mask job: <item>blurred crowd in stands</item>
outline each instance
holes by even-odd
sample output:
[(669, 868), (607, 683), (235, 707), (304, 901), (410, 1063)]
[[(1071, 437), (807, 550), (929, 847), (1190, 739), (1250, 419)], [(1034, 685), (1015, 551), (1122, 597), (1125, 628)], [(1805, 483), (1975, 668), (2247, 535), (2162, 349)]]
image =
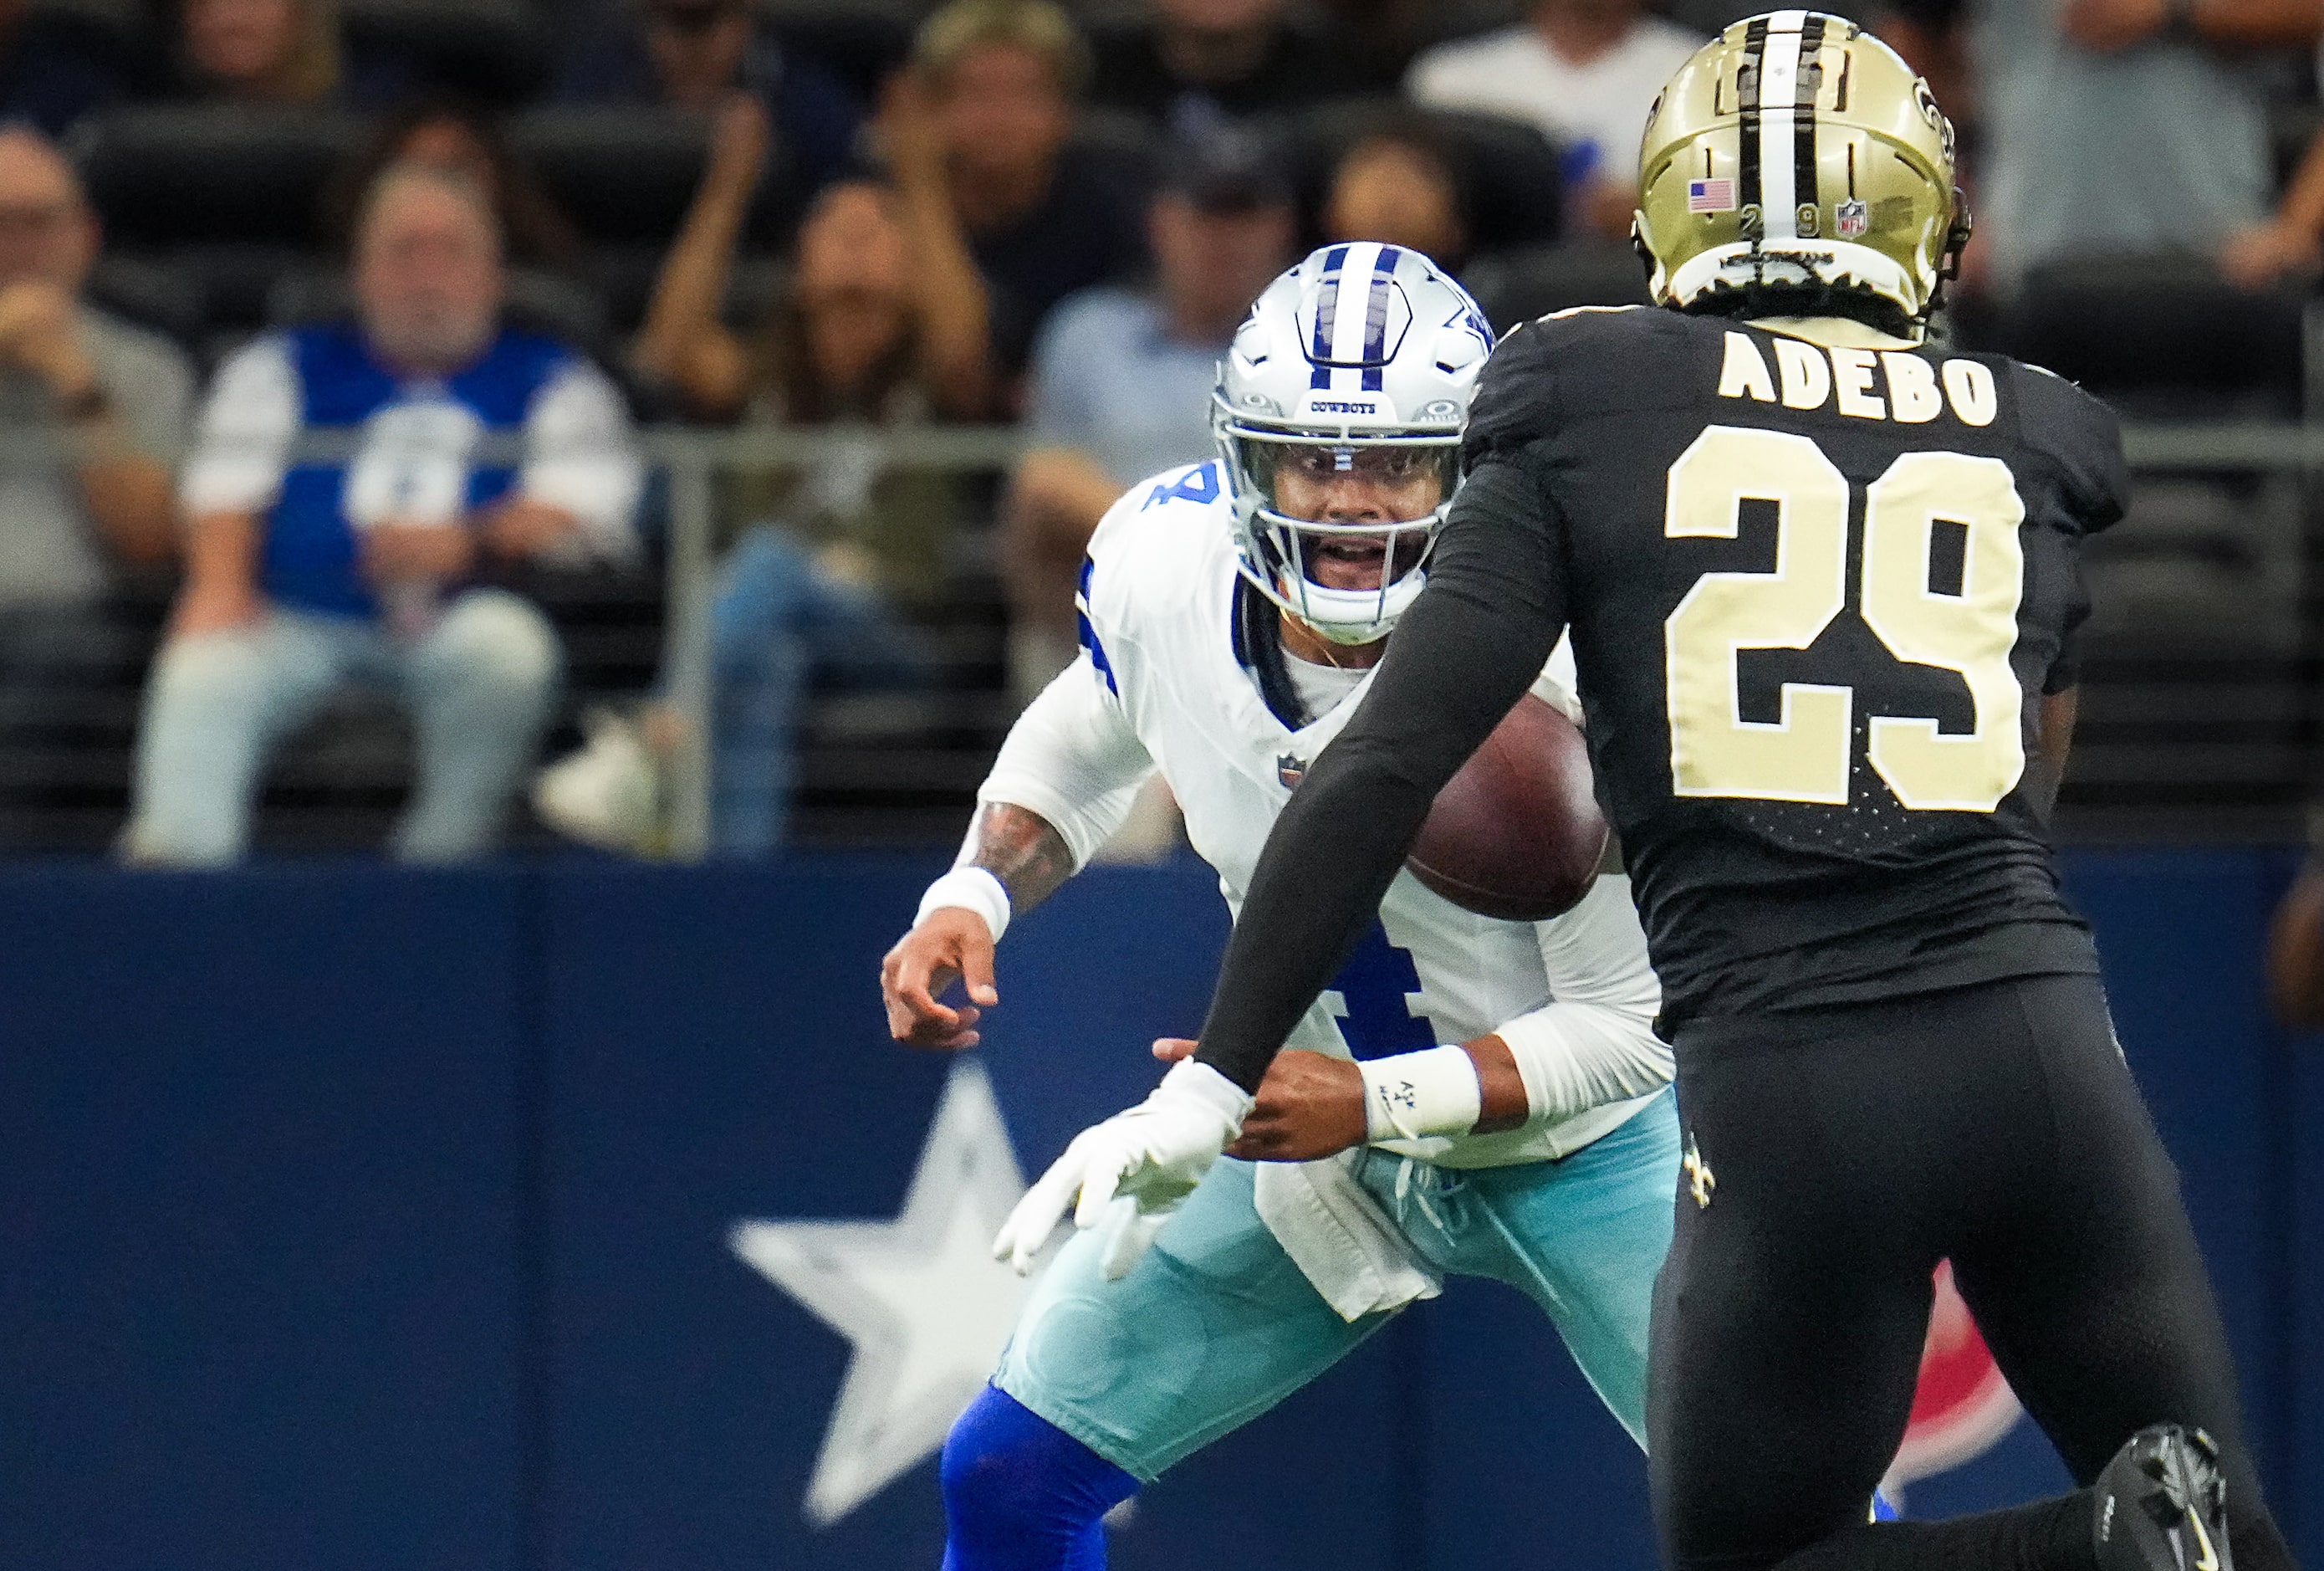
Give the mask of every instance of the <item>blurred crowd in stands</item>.
[[(488, 851), (524, 813), (609, 849), (667, 844), (671, 761), (708, 741), (713, 847), (754, 856), (786, 843), (814, 694), (919, 696), (893, 725), (944, 736), (966, 762), (924, 767), (919, 799), (954, 811), (1007, 715), (1073, 655), (1074, 581), (1090, 530), (1131, 481), (1206, 455), (1212, 368), (1256, 291), (1313, 243), (1379, 238), (1423, 248), (1460, 273), (1499, 328), (1563, 306), (1643, 299), (1628, 236), (1637, 135), (1659, 85), (1705, 36), (1757, 6), (1711, 0), (0, 0), (0, 844), (15, 850), (106, 845), (141, 864), (213, 864), (243, 855), (273, 771), (321, 781), (310, 734), (355, 691), (403, 717), (395, 854), (441, 862)], [(2324, 262), (2324, 138), (2312, 147), (2324, 0), (1885, 0), (1840, 7), (1904, 51), (1960, 125), (1977, 234), (1944, 332), (2077, 374), (2139, 414), (2294, 416), (2307, 396), (2302, 311)], [(832, 428), (813, 461), (720, 470), (706, 740), (652, 664), (653, 564), (667, 546), (668, 492), (640, 452), (638, 427)], [(1022, 448), (1000, 476), (885, 464), (867, 428), (1016, 425)], [(623, 596), (643, 602), (626, 667), (591, 658)], [(863, 753), (868, 795), (910, 756)], [(301, 433), (346, 428), (353, 445), (318, 458)]]

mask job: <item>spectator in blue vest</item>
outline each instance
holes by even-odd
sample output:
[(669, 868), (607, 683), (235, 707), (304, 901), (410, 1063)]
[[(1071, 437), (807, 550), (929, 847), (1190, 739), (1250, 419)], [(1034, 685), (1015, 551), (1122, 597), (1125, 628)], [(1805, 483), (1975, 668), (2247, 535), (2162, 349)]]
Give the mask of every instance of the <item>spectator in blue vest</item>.
[[(486, 564), (528, 559), (564, 565), (630, 555), (641, 474), (620, 397), (604, 374), (565, 346), (497, 325), (502, 278), (498, 235), (487, 193), (454, 173), (406, 164), (383, 174), (358, 220), (353, 280), (360, 321), (263, 337), (226, 363), (211, 391), (180, 492), (188, 520), (188, 577), (146, 696), (125, 852), (133, 861), (190, 865), (228, 863), (244, 851), (258, 780), (269, 751), (348, 682), (383, 684), (410, 707), (417, 734), (419, 781), (393, 848), (405, 860), (445, 863), (490, 849), (553, 700), (561, 653), (548, 619), (527, 601), (475, 582)], [(292, 448), (309, 428), (353, 428), (352, 457), (308, 457)]]

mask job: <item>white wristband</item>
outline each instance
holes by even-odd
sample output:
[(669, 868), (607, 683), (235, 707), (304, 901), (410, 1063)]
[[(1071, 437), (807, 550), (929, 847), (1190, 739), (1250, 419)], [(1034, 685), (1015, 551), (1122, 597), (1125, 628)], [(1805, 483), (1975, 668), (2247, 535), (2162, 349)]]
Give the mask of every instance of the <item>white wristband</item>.
[(993, 942), (998, 943), (1007, 929), (1011, 913), (1008, 891), (989, 869), (973, 866), (954, 868), (935, 881), (924, 893), (915, 918), (915, 926), (927, 920), (935, 910), (960, 907), (983, 917)]
[(1359, 1066), (1366, 1092), (1367, 1138), (1370, 1141), (1466, 1134), (1481, 1116), (1481, 1086), (1473, 1063), (1464, 1048), (1445, 1046), (1361, 1062)]

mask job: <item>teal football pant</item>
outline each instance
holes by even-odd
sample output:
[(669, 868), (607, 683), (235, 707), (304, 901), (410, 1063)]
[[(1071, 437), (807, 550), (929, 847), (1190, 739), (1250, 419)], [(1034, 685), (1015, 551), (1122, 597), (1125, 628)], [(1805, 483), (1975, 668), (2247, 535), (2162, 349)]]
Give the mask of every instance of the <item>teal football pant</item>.
[[(1343, 1321), (1284, 1252), (1254, 1209), (1252, 1165), (1221, 1160), (1127, 1277), (1111, 1284), (1101, 1278), (1102, 1229), (1076, 1234), (1040, 1278), (994, 1381), (1004, 1392), (1143, 1482), (1268, 1409), (1314, 1379), (1382, 1327), (1393, 1312)], [(1608, 1409), (1643, 1445), (1646, 1363), (1654, 1283), (1670, 1242), (1681, 1147), (1673, 1095), (1666, 1090), (1612, 1132), (1564, 1160), (1482, 1169), (1449, 1169), (1372, 1150), (1361, 1153), (1357, 1178), (1427, 1262), (1442, 1273), (1491, 1278), (1520, 1289), (1542, 1307)]]

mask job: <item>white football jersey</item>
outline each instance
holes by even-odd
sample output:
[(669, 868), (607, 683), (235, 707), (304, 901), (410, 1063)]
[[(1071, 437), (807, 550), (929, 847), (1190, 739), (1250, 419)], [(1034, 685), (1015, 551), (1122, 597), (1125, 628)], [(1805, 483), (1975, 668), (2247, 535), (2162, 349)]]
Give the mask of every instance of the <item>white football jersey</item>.
[[(1369, 673), (1331, 710), (1296, 730), (1276, 716), (1238, 653), (1234, 626), (1239, 573), (1232, 515), (1212, 463), (1171, 471), (1127, 493), (1098, 527), (1082, 578), (1083, 654), (1019, 721), (979, 798), (1025, 806), (1060, 828), (1080, 864), (1108, 835), (1148, 772), (1157, 767), (1180, 803), (1191, 844), (1218, 874), (1223, 896), (1237, 913), (1268, 832), (1303, 773), (1347, 722), (1370, 683)], [(1463, 911), (1403, 872), (1389, 889), (1371, 930), (1285, 1045), (1365, 1059), (1477, 1039), (1562, 999), (1592, 1006), (1590, 1030), (1624, 1038), (1616, 1051), (1669, 1074), (1667, 1049), (1650, 1033), (1660, 994), (1624, 877), (1607, 875), (1576, 910), (1545, 924), (1499, 920)], [(1451, 1166), (1485, 1166), (1563, 1156), (1616, 1128), (1644, 1104), (1637, 1095), (1589, 1105), (1572, 1117), (1494, 1134), (1389, 1142), (1388, 1148)], [(1562, 645), (1535, 691), (1573, 715), (1570, 653)], [(1514, 1030), (1508, 1034), (1532, 1091), (1536, 1078)]]

